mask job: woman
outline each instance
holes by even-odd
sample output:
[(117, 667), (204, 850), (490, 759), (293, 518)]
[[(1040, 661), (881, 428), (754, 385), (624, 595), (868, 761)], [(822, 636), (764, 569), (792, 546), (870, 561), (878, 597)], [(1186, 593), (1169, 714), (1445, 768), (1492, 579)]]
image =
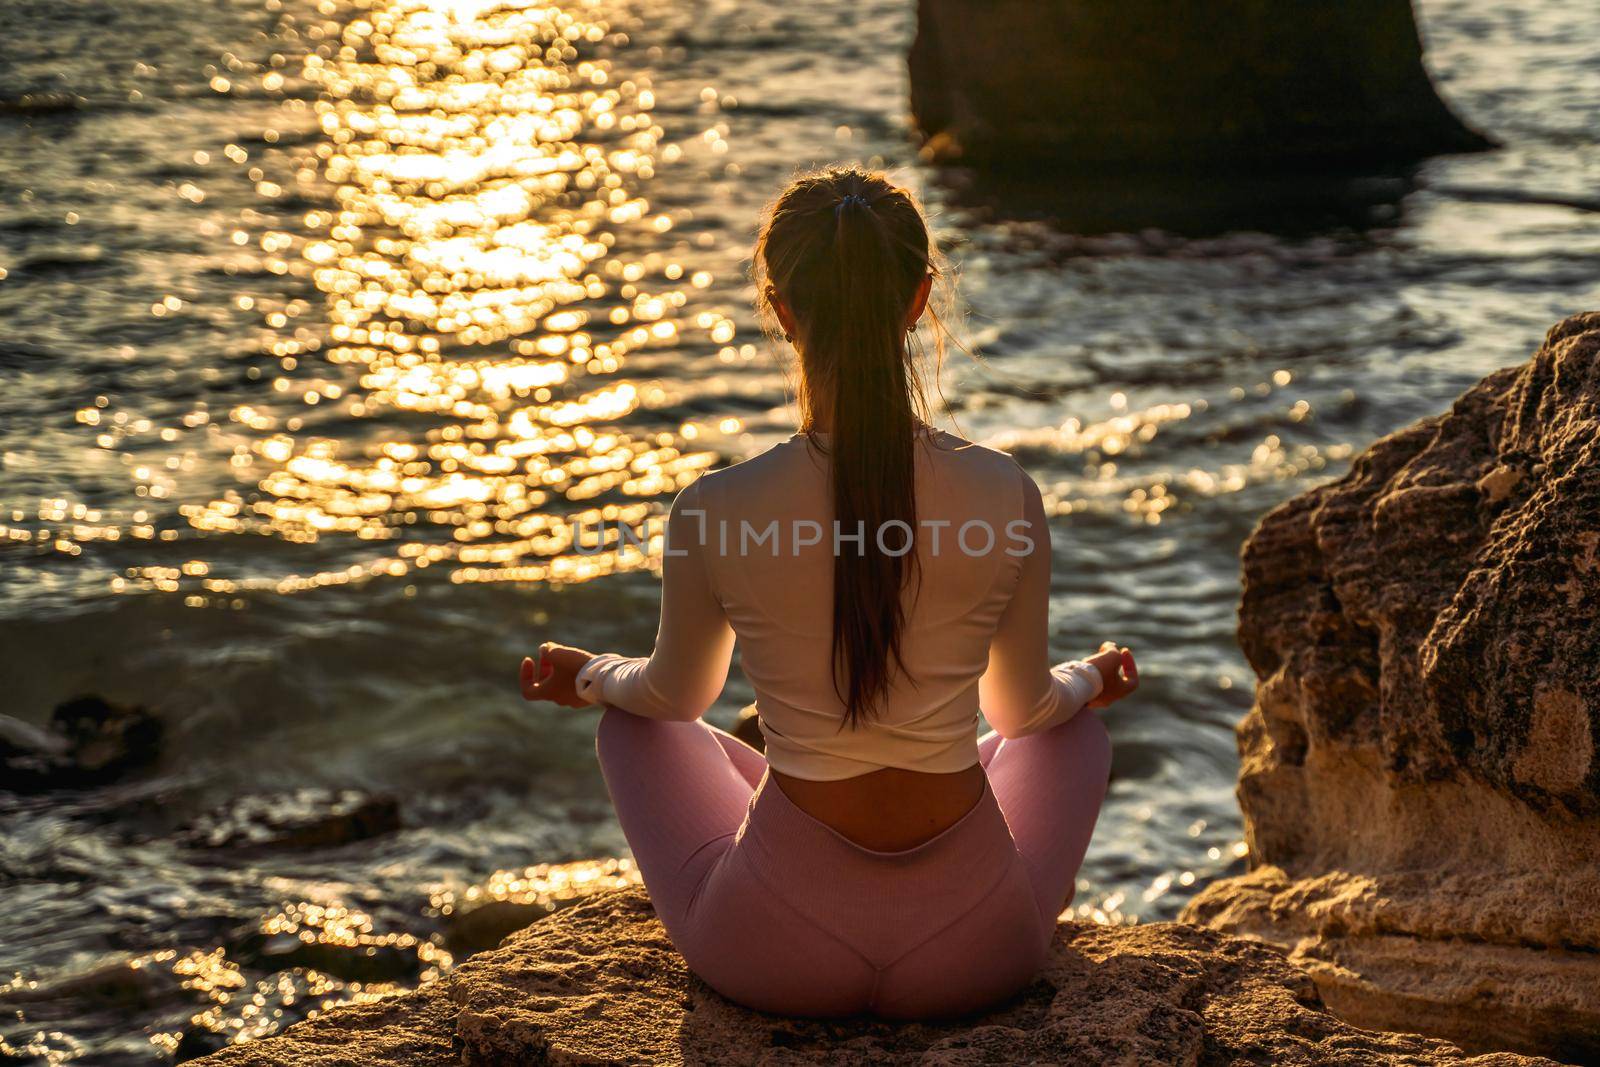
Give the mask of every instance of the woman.
[[(835, 168), (795, 180), (770, 209), (755, 252), (761, 307), (798, 351), (802, 432), (753, 459), (704, 476), (678, 494), (667, 523), (660, 626), (653, 655), (631, 659), (550, 644), (521, 666), (524, 696), (571, 706), (604, 705), (596, 742), (603, 776), (659, 917), (692, 970), (730, 999), (776, 1014), (929, 1018), (974, 1012), (1016, 993), (1037, 973), (1084, 856), (1108, 779), (1109, 738), (1086, 706), (1108, 706), (1137, 685), (1130, 653), (1111, 647), (1085, 662), (1047, 663), (1050, 536), (1038, 487), (1011, 458), (928, 426), (911, 344), (935, 275), (934, 249), (916, 201), (880, 174)], [(736, 637), (756, 696), (766, 756), (700, 720), (722, 691)], [(980, 707), (995, 731), (979, 741), (975, 728)]]

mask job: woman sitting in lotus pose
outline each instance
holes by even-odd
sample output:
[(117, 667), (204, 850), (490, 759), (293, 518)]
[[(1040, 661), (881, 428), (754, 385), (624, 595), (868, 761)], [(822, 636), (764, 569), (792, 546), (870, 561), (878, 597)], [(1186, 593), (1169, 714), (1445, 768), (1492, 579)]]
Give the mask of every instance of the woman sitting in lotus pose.
[[(802, 431), (755, 458), (703, 476), (678, 494), (667, 523), (660, 625), (652, 656), (632, 659), (548, 643), (521, 667), (524, 696), (574, 707), (602, 705), (597, 744), (600, 767), (655, 908), (690, 968), (731, 1000), (777, 1014), (921, 1019), (975, 1012), (1015, 994), (1035, 977), (1084, 857), (1108, 780), (1110, 740), (1090, 708), (1110, 706), (1138, 684), (1130, 652), (1111, 646), (1082, 662), (1048, 663), (1051, 539), (1039, 489), (1013, 458), (929, 426), (911, 343), (936, 274), (935, 249), (915, 199), (877, 173), (836, 168), (795, 180), (770, 209), (755, 252), (761, 308), (798, 352)], [(723, 689), (736, 639), (755, 695), (766, 756), (701, 720)], [(995, 732), (976, 736), (980, 709)]]

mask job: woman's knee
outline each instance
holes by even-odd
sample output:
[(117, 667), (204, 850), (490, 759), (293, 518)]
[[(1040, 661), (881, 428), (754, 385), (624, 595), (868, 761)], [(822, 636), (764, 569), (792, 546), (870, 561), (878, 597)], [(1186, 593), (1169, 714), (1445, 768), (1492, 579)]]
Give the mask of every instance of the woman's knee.
[(711, 737), (708, 724), (699, 721), (691, 722), (666, 721), (639, 716), (613, 705), (605, 705), (596, 727), (596, 750), (603, 770), (608, 760), (626, 760), (638, 757), (647, 749), (658, 749), (662, 746), (698, 741), (699, 733)]
[(633, 747), (637, 744), (650, 725), (649, 721), (612, 705), (605, 705), (596, 727), (596, 750), (603, 767), (608, 756)]
[(1108, 730), (1100, 717), (1085, 709), (1066, 725), (1073, 728), (1074, 748), (1081, 752), (1088, 766), (1098, 771), (1101, 777), (1109, 778), (1112, 755), (1112, 743)]

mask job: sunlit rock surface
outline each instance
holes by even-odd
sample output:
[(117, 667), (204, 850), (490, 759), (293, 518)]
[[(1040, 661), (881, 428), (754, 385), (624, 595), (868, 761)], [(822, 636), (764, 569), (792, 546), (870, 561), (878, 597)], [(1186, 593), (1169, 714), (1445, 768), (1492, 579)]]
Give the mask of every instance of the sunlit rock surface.
[(807, 1022), (756, 1014), (727, 1002), (691, 977), (673, 949), (641, 888), (604, 892), (517, 935), (431, 986), (379, 1004), (340, 1008), (273, 1039), (228, 1050), (204, 1062), (232, 1067), (320, 1067), (330, 1065), (692, 1063), (846, 1063), (930, 1064), (1047, 1062), (1067, 1064), (1427, 1064), (1464, 1062), (1494, 1067), (1544, 1062), (1507, 1054), (1467, 1059), (1452, 1045), (1416, 1036), (1365, 1032), (1339, 1021), (1320, 1004), (1313, 984), (1269, 948), (1184, 925), (1104, 926), (1076, 922), (1060, 926), (1056, 946), (1040, 979), (1010, 1006), (982, 1017), (944, 1025), (896, 1025), (874, 1022)]
[(1245, 548), (1240, 640), (1259, 679), (1255, 706), (1238, 729), (1243, 761), (1239, 789), (1255, 871), (1208, 886), (1185, 917), (1284, 944), (1314, 975), (1330, 1007), (1360, 1025), (1423, 1030), (1475, 1048), (1519, 1048), (1587, 1062), (1600, 1059), (1600, 577), (1600, 312), (1558, 323), (1531, 362), (1495, 373), (1462, 396), (1451, 410), (1377, 442), (1340, 481), (1292, 500), (1266, 517)]
[(997, 165), (1037, 163), (1169, 169), (1225, 169), (1413, 160), (1433, 153), (1482, 149), (1488, 142), (1462, 124), (1440, 101), (1422, 64), (1422, 48), (1409, 0), (1362, 0), (1350, 3), (1277, 5), (1250, 2), (1127, 4), (1095, 0), (919, 0), (917, 35), (910, 52), (912, 108), (931, 156)]

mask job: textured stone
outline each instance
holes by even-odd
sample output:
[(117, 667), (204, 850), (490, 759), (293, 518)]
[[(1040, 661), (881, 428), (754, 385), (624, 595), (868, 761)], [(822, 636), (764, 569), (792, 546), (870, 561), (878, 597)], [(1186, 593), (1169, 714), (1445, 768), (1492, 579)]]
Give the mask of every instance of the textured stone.
[(193, 1062), (222, 1067), (443, 1067), (459, 1063), (453, 1044), (454, 1005), (445, 996), (445, 984), (437, 982), (405, 995), (373, 1003), (346, 1005), (291, 1027), (283, 1036), (233, 1046)]
[(475, 1065), (652, 1063), (657, 1064), (982, 1064), (986, 1063), (1121, 1064), (1473, 1064), (1479, 1067), (1511, 1067), (1545, 1062), (1506, 1054), (1469, 1059), (1448, 1043), (1409, 1035), (1370, 1033), (1341, 1022), (1321, 1005), (1314, 985), (1272, 948), (1178, 923), (1119, 928), (1064, 923), (1041, 977), (1012, 1004), (981, 1017), (940, 1024), (900, 1025), (865, 1020), (803, 1021), (758, 1014), (727, 1002), (692, 977), (670, 944), (641, 888), (605, 891), (526, 930), (423, 990), (372, 1006), (341, 1008), (276, 1038), (226, 1051), (205, 1061), (229, 1067)]
[(1467, 128), (1442, 104), (1427, 75), (1410, 0), (1347, 0), (1341, 3), (1282, 5), (1249, 0), (1128, 4), (1105, 0), (918, 0), (918, 30), (909, 55), (912, 109), (932, 157), (1023, 168), (1042, 162), (1090, 169), (1228, 170), (1242, 172), (1272, 167), (1319, 168), (1384, 161), (1410, 161), (1433, 153), (1484, 148), (1489, 142)]
[(1447, 414), (1422, 421), (1373, 445), (1342, 479), (1291, 500), (1265, 518), (1244, 548), (1240, 642), (1259, 680), (1253, 709), (1238, 728), (1242, 760), (1239, 794), (1255, 871), (1211, 885), (1190, 905), (1186, 918), (1283, 944), (1312, 973), (1331, 1008), (1360, 1025), (1419, 1029), (1476, 1048), (1518, 1048), (1570, 1059), (1600, 1060), (1600, 653), (1600, 313), (1558, 323), (1530, 362), (1495, 373), (1462, 396)]

